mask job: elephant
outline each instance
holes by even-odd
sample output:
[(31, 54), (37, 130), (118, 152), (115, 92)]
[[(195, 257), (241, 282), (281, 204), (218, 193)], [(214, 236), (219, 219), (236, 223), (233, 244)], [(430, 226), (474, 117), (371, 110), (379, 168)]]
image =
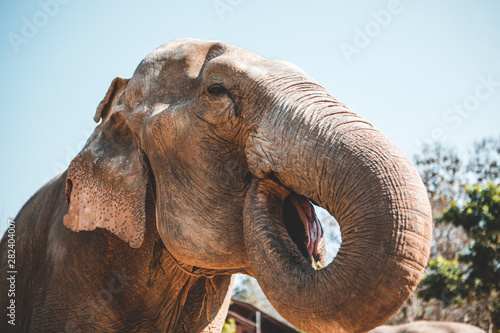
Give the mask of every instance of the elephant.
[[(432, 222), (428, 195), (419, 175), (409, 158), (375, 127), (348, 108), (294, 64), (279, 59), (267, 59), (224, 42), (182, 38), (165, 43), (144, 58), (130, 79), (116, 77), (95, 112), (96, 129), (65, 172), (45, 184), (23, 207), (13, 222), (15, 229), (15, 329), (20, 332), (220, 332), (230, 301), (233, 274), (240, 273), (255, 277), (277, 311), (295, 327), (308, 332), (365, 332), (382, 324), (405, 302), (417, 285), (425, 269), (430, 251)], [(327, 209), (341, 225), (342, 245), (334, 261), (325, 263), (323, 230), (314, 212), (314, 204)], [(2, 275), (7, 271), (10, 234), (6, 233), (0, 245)], [(10, 287), (5, 275), (1, 278), (2, 296)], [(5, 332), (13, 326), (2, 319), (0, 331)], [(12, 300), (2, 297), (1, 308), (6, 309)]]
[(372, 333), (438, 333), (486, 333), (485, 331), (477, 327), (472, 325), (454, 322), (425, 321), (416, 321), (407, 324), (388, 326), (387, 325), (381, 326), (369, 332)]

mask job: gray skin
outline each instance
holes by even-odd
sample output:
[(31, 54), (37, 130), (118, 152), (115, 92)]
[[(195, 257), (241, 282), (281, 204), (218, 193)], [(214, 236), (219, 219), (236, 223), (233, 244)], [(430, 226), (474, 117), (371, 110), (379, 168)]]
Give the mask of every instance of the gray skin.
[[(131, 79), (115, 78), (93, 118), (100, 123), (66, 172), (51, 181), (29, 200), (16, 218), (16, 331), (21, 332), (219, 332), (229, 306), (232, 273), (245, 273), (256, 277), (272, 304), (290, 323), (307, 332), (365, 332), (381, 324), (401, 306), (417, 286), (427, 263), (431, 240), (431, 211), (425, 188), (410, 160), (371, 124), (348, 109), (296, 66), (281, 60), (270, 60), (221, 42), (179, 39), (163, 45), (143, 59)], [(343, 241), (335, 261), (318, 271), (316, 261), (323, 262), (324, 245), (319, 226), (310, 210), (308, 198), (329, 211), (340, 223)], [(0, 293), (5, 296), (9, 287), (6, 281), (8, 243), (6, 234), (0, 244)], [(2, 320), (0, 331), (5, 332), (13, 328)], [(0, 307), (5, 310), (9, 300), (2, 296)]]
[(410, 323), (401, 325), (387, 326), (381, 326), (369, 332), (371, 333), (486, 333), (485, 331), (477, 327), (467, 324), (452, 322), (423, 321), (422, 321), (418, 321)]

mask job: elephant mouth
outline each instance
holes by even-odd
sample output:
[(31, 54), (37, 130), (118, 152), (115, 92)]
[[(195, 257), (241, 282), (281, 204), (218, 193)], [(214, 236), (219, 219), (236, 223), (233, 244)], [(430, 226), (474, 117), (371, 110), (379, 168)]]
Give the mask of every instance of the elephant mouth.
[(326, 266), (325, 259), (326, 261), (324, 234), (322, 226), (316, 215), (314, 208), (310, 200), (303, 196), (291, 192), (285, 199), (283, 205), (283, 221), (290, 237), (305, 258), (316, 270)]

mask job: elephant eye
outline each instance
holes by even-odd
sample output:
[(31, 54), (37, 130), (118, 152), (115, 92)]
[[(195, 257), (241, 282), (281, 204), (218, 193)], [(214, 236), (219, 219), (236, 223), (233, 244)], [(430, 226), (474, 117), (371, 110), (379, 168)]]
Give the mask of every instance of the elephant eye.
[(211, 86), (207, 89), (208, 93), (214, 96), (219, 96), (227, 92), (227, 91), (222, 85), (218, 84), (215, 84)]

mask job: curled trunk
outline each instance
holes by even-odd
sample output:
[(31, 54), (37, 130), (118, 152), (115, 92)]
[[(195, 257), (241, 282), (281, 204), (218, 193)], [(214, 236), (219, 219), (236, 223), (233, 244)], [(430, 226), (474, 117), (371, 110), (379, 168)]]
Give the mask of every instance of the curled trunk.
[[(385, 137), (371, 125), (334, 100), (325, 102), (323, 94), (322, 101), (309, 103), (304, 107), (292, 109), (290, 117), (280, 119), (280, 127), (286, 130), (281, 139), (273, 136), (275, 124), (261, 130), (251, 141), (247, 151), (252, 172), (261, 178), (255, 179), (247, 195), (244, 214), (245, 240), (253, 274), (275, 308), (292, 324), (308, 332), (364, 332), (381, 324), (401, 306), (417, 286), (428, 260), (431, 238), (431, 213), (426, 191), (417, 172), (408, 158)], [(328, 210), (339, 222), (343, 241), (335, 260), (322, 270), (314, 270), (288, 235), (283, 219), (283, 202), (290, 193), (306, 196)], [(259, 154), (259, 150), (272, 153)], [(281, 149), (274, 148), (282, 143)]]

